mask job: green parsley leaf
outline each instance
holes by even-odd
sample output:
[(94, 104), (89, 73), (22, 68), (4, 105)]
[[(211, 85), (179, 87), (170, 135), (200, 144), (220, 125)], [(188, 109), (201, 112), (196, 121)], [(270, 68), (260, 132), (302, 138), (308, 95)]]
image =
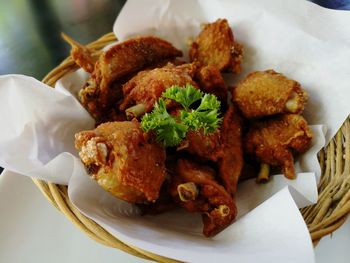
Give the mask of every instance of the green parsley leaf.
[[(185, 87), (173, 86), (167, 89), (161, 96), (167, 99), (171, 99), (181, 104), (184, 109), (180, 111), (179, 117), (173, 116), (167, 112), (165, 100), (162, 98), (156, 103), (152, 112), (144, 115), (141, 121), (141, 127), (145, 132), (152, 131), (155, 133), (158, 143), (168, 147), (177, 146), (186, 136), (187, 130), (196, 130), (203, 129), (205, 134), (215, 132), (220, 126), (223, 119), (219, 117), (220, 113), (220, 102), (215, 95), (206, 94), (195, 88), (191, 84), (187, 84)], [(190, 109), (190, 106), (195, 102), (200, 100), (200, 103), (197, 109)]]
[(220, 104), (220, 102), (215, 95), (209, 94), (205, 94), (201, 101), (201, 102), (198, 108), (197, 107), (197, 111), (204, 111), (218, 109), (216, 110), (220, 109), (221, 102)]
[(166, 98), (171, 99), (179, 103), (187, 110), (188, 110), (191, 105), (195, 102), (201, 99), (203, 95), (203, 92), (198, 89), (195, 89), (191, 84), (187, 84), (184, 88), (182, 88), (178, 86), (173, 86), (167, 89), (162, 95), (162, 97)]
[(196, 109), (195, 113), (198, 119), (201, 124), (201, 128), (203, 128), (205, 133), (209, 133), (213, 132), (220, 127), (223, 118), (219, 118), (220, 101), (218, 100), (216, 96), (209, 94), (205, 94), (201, 101), (201, 103), (197, 109)]
[(169, 147), (175, 146), (181, 142), (185, 138), (188, 128), (186, 125), (179, 123), (176, 117), (172, 116), (167, 112), (166, 107), (166, 103), (161, 97), (157, 103), (156, 103), (152, 112), (150, 113), (146, 113), (143, 117), (141, 123), (141, 128), (146, 132), (152, 130), (155, 132), (158, 143)]

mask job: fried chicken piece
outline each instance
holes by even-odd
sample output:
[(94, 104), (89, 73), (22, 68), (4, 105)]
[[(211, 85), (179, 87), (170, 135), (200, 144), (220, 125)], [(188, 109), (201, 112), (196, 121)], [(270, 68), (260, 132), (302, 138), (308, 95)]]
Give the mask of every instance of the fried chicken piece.
[[(146, 112), (150, 112), (151, 111), (163, 92), (168, 88), (174, 85), (183, 86), (187, 84), (197, 85), (192, 79), (196, 70), (196, 64), (185, 64), (177, 66), (170, 63), (161, 68), (156, 68), (152, 70), (141, 71), (124, 85), (123, 86), (124, 100), (120, 106), (120, 110), (125, 111), (131, 117), (137, 117)], [(133, 105), (136, 105), (130, 108), (128, 108)]]
[(195, 213), (201, 213), (203, 222), (203, 233), (207, 238), (215, 235), (221, 231), (233, 222), (237, 214), (237, 209), (234, 201), (230, 195), (225, 189), (214, 180), (215, 176), (215, 172), (210, 168), (185, 159), (180, 159), (177, 163), (176, 175), (172, 176), (172, 180), (170, 188), (170, 194), (173, 196), (174, 200), (188, 211)]
[(137, 204), (137, 207), (141, 210), (141, 214), (144, 215), (156, 215), (170, 211), (176, 208), (178, 208), (178, 206), (174, 201), (172, 197), (169, 192), (169, 187), (170, 181), (166, 178), (162, 185), (158, 199), (154, 202), (148, 202), (141, 204)]
[(219, 70), (216, 66), (210, 65), (209, 66), (205, 66), (200, 68), (196, 73), (195, 77), (195, 81), (199, 84), (200, 89), (204, 92), (213, 94), (218, 97), (219, 101), (220, 100), (225, 106), (227, 102), (227, 89), (223, 78)]
[(186, 139), (179, 145), (178, 150), (182, 150), (194, 155), (203, 160), (209, 160), (218, 163), (219, 175), (222, 179), (225, 188), (233, 197), (236, 192), (238, 180), (241, 174), (244, 163), (243, 159), (242, 140), (242, 121), (237, 109), (230, 105), (224, 116), (220, 130), (214, 133), (208, 134), (204, 134), (203, 130), (195, 131), (189, 131), (186, 136)]
[(119, 122), (123, 121), (127, 121), (127, 118), (124, 112), (121, 112), (119, 109), (118, 104), (115, 106), (111, 107), (109, 111), (106, 111), (104, 115), (95, 122), (95, 127), (96, 127), (101, 124), (107, 122), (113, 122), (117, 121)]
[(244, 162), (243, 158), (242, 133), (242, 120), (239, 114), (237, 109), (232, 106), (230, 106), (226, 112), (223, 121), (221, 129), (221, 147), (218, 160), (219, 174), (223, 181), (225, 188), (230, 194), (234, 196), (237, 190), (238, 181), (241, 175)]
[(245, 146), (247, 153), (253, 156), (261, 163), (273, 166), (281, 167), (284, 174), (287, 178), (291, 179), (295, 178), (294, 162), (293, 153), (304, 153), (310, 146), (313, 135), (305, 119), (301, 115), (295, 114), (283, 114), (269, 120), (255, 122), (251, 127), (246, 137)]
[(137, 72), (149, 66), (160, 63), (165, 60), (170, 60), (176, 57), (182, 56), (182, 52), (174, 47), (168, 42), (159, 38), (149, 36), (130, 39), (122, 43), (116, 45), (101, 54), (95, 65), (94, 69), (85, 86), (79, 93), (80, 101), (87, 109), (95, 119), (101, 118), (110, 107), (120, 99), (121, 92), (111, 87), (112, 83), (118, 83), (117, 87), (119, 87)]
[(238, 83), (237, 87), (233, 89), (233, 100), (239, 107), (244, 116), (249, 119), (262, 117), (282, 113), (301, 113), (304, 109), (308, 97), (307, 93), (303, 90), (298, 82), (287, 78), (283, 75), (272, 70), (265, 71), (259, 71), (251, 73), (244, 79)]
[(180, 144), (177, 148), (178, 152), (183, 150), (198, 157), (205, 160), (216, 161), (218, 160), (218, 150), (221, 144), (220, 139), (220, 132), (219, 130), (213, 133), (208, 134), (204, 134), (203, 128), (195, 131), (191, 130), (187, 132), (186, 137)]
[(75, 62), (78, 65), (83, 68), (86, 72), (91, 73), (93, 72), (95, 63), (96, 63), (97, 59), (97, 57), (93, 55), (94, 51), (94, 50), (87, 48), (88, 47), (82, 45), (71, 38), (67, 35), (63, 33), (61, 33), (62, 37), (66, 42), (70, 44), (72, 48), (70, 53), (72, 58)]
[(115, 196), (130, 203), (134, 203), (153, 202), (158, 198), (160, 189), (165, 177), (165, 152), (164, 148), (158, 145), (151, 137), (148, 137), (141, 131), (139, 121), (133, 120), (134, 121), (116, 122), (111, 122), (102, 124), (92, 131), (83, 131), (76, 134), (75, 138), (75, 146), (79, 151), (79, 155), (87, 170), (100, 186)]
[(198, 61), (201, 66), (211, 65), (217, 67), (221, 71), (225, 71), (237, 73), (241, 71), (241, 66), (243, 47), (234, 41), (234, 37), (231, 29), (226, 19), (218, 19), (217, 21), (207, 24), (193, 42), (189, 51), (189, 57), (191, 61)]

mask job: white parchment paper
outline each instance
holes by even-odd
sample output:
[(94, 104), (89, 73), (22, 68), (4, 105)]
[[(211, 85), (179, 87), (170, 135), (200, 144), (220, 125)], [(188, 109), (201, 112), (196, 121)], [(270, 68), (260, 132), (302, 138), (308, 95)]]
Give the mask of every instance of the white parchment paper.
[[(69, 198), (79, 210), (125, 242), (160, 255), (189, 262), (287, 262), (314, 262), (312, 245), (308, 231), (298, 209), (317, 201), (317, 184), (320, 174), (316, 154), (333, 136), (350, 112), (349, 95), (350, 69), (347, 65), (350, 57), (350, 15), (344, 12), (327, 10), (302, 0), (274, 1), (270, 0), (252, 1), (138, 0), (131, 0), (125, 5), (114, 26), (114, 31), (121, 41), (135, 35), (158, 35), (170, 41), (186, 52), (188, 37), (194, 37), (199, 31), (200, 23), (213, 21), (222, 17), (227, 18), (234, 32), (235, 38), (245, 46), (245, 55), (242, 73), (228, 80), (231, 85), (253, 70), (263, 70), (271, 68), (299, 81), (310, 95), (310, 100), (305, 113), (315, 135), (312, 148), (297, 161), (296, 166), (299, 173), (295, 181), (286, 180), (283, 175), (276, 175), (268, 185), (256, 185), (252, 180), (239, 184), (238, 201), (239, 216), (237, 222), (212, 239), (204, 238), (201, 234), (201, 218), (178, 210), (158, 216), (140, 216), (136, 208), (111, 196), (87, 176), (74, 148), (74, 134), (79, 131), (93, 128), (94, 121), (74, 97), (85, 82), (88, 75), (81, 70), (67, 75), (56, 84), (55, 90), (30, 77), (16, 75), (0, 76), (0, 117), (2, 121), (0, 141), (0, 165), (15, 172), (62, 184), (69, 184)], [(324, 138), (325, 126), (329, 130)]]

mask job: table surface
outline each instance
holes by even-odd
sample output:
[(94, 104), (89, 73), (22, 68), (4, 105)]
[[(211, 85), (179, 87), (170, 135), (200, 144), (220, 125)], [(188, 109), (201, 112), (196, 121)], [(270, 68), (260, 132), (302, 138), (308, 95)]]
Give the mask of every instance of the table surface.
[[(14, 0), (10, 1), (0, 0), (0, 74), (26, 74), (41, 80), (52, 68), (57, 66), (69, 53), (70, 47), (60, 38), (60, 33), (64, 32), (81, 43), (88, 43), (111, 31), (114, 20), (124, 4), (125, 0)], [(29, 178), (7, 172), (0, 175), (0, 230), (0, 262), (135, 262), (147, 262), (120, 251), (102, 246), (91, 240), (77, 229), (45, 199)], [(315, 251), (317, 262), (347, 262), (350, 257), (348, 246), (350, 242), (350, 222), (348, 222), (334, 234), (332, 239), (328, 237), (322, 239)], [(321, 5), (332, 8), (350, 9), (349, 1), (345, 0), (331, 1), (323, 0), (317, 1)]]

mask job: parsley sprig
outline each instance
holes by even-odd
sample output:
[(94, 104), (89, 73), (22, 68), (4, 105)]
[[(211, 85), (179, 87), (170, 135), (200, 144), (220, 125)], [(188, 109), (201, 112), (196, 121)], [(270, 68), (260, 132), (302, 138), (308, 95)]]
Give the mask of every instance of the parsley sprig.
[[(185, 87), (173, 86), (167, 89), (155, 105), (153, 111), (144, 115), (141, 121), (141, 127), (145, 132), (152, 131), (156, 134), (157, 142), (167, 147), (177, 146), (186, 136), (186, 133), (190, 130), (196, 130), (203, 129), (205, 134), (211, 133), (218, 129), (223, 119), (219, 117), (220, 113), (220, 101), (213, 95), (204, 93), (188, 83)], [(179, 116), (173, 116), (168, 113), (166, 107), (166, 103), (164, 99), (170, 99), (179, 103), (184, 108), (180, 112)], [(191, 108), (194, 103), (200, 101), (199, 105), (196, 109)]]

